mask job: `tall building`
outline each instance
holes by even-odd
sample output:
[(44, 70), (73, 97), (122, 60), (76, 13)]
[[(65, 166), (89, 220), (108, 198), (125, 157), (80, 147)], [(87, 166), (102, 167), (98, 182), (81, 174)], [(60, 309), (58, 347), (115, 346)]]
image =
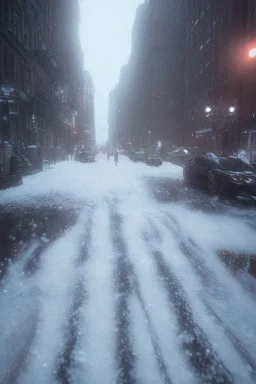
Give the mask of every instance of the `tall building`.
[(33, 109), (34, 80), (33, 63), (33, 56), (32, 52), (34, 44), (33, 37), (33, 31), (31, 28), (34, 22), (32, 9), (28, 5), (26, 1), (20, 1), (10, 0), (0, 2), (0, 44), (1, 60), (2, 64), (0, 68), (0, 95), (1, 99), (0, 112), (0, 144), (2, 148), (4, 143), (16, 143), (17, 147), (22, 147), (28, 144), (28, 132), (32, 123)]
[[(248, 0), (207, 1), (203, 0), (188, 1), (184, 0), (148, 0), (139, 7), (133, 29), (133, 42), (132, 53), (125, 71), (126, 75), (120, 77), (118, 88), (121, 103), (118, 111), (120, 132), (133, 132), (129, 135), (136, 143), (140, 137), (146, 147), (148, 140), (158, 141), (170, 145), (180, 145), (215, 148), (229, 151), (238, 147), (241, 133), (241, 122), (244, 111), (244, 105), (241, 101), (244, 80), (240, 58), (241, 50), (246, 41), (247, 29)], [(112, 115), (111, 121), (116, 121)], [(250, 7), (256, 2), (252, 1)], [(126, 134), (120, 135), (125, 138)]]
[(109, 97), (109, 110), (108, 119), (109, 133), (108, 135), (109, 139), (109, 143), (112, 147), (118, 143), (122, 143), (122, 144), (126, 141), (121, 138), (122, 133), (126, 132), (124, 131), (126, 130), (121, 130), (119, 126), (120, 120), (119, 112), (120, 108), (119, 106), (120, 100), (120, 94), (119, 87), (118, 85), (110, 92)]
[(146, 130), (148, 114), (147, 115), (148, 103), (147, 71), (146, 71), (148, 59), (149, 41), (148, 37), (149, 21), (149, 16), (147, 2), (139, 6), (137, 10), (132, 33), (132, 50), (128, 64), (121, 69), (119, 83), (115, 89), (110, 93), (109, 104), (109, 142), (118, 142), (124, 146), (132, 142), (134, 146), (139, 146), (143, 144), (143, 140)]
[(11, 144), (16, 151), (22, 152), (30, 145), (41, 146), (44, 158), (49, 158), (52, 152), (65, 153), (72, 151), (75, 143), (75, 134), (82, 129), (82, 123), (78, 124), (80, 109), (80, 99), (83, 94), (83, 56), (79, 36), (79, 0), (0, 0), (0, 46), (2, 65), (0, 71), (0, 88), (1, 96), (0, 115), (0, 145)]
[(96, 144), (95, 123), (95, 91), (93, 81), (91, 76), (88, 71), (84, 71), (83, 75), (82, 86), (82, 95), (80, 98), (80, 116), (78, 119), (81, 125), (81, 129), (79, 133), (81, 142), (85, 147), (89, 149), (94, 148)]
[[(209, 3), (200, 0), (188, 4), (187, 49), (186, 54), (188, 63), (186, 74), (186, 110), (182, 133), (186, 145), (192, 145), (197, 147), (214, 148), (229, 152), (239, 147), (240, 135), (239, 111), (241, 80), (241, 65), (239, 52), (246, 39), (246, 23), (247, 1), (233, 0), (222, 2), (216, 0)], [(183, 144), (182, 137), (178, 137), (178, 143)]]
[(79, 0), (72, 1), (66, 0), (56, 0), (57, 23), (55, 31), (55, 48), (59, 61), (59, 69), (56, 84), (58, 88), (57, 92), (61, 92), (62, 108), (62, 116), (65, 126), (65, 130), (61, 129), (67, 138), (68, 151), (71, 152), (74, 145), (78, 143), (78, 138), (82, 136), (83, 124), (80, 114), (82, 114), (81, 105), (81, 99), (83, 96), (83, 78), (84, 74), (83, 67), (83, 56), (79, 36), (79, 25), (80, 21), (79, 8)]
[(248, 0), (247, 25), (247, 43), (244, 47), (244, 56), (248, 59), (244, 61), (243, 72), (244, 83), (241, 90), (241, 105), (243, 113), (241, 117), (242, 129), (242, 144), (243, 148), (248, 148), (253, 150), (254, 160), (256, 160), (256, 79), (255, 75), (256, 67), (256, 57), (250, 58), (248, 55), (248, 53), (251, 49), (256, 47), (256, 2), (253, 0)]

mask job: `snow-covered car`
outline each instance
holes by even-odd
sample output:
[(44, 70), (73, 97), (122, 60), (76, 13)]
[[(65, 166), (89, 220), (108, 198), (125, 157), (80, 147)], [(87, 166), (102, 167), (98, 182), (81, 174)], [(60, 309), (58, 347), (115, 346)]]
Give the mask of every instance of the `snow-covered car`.
[(256, 173), (256, 162), (253, 162), (251, 165), (251, 167), (254, 173)]
[(256, 176), (251, 167), (238, 158), (232, 157), (209, 157), (205, 155), (196, 155), (189, 159), (183, 170), (183, 174), (185, 182), (190, 182), (197, 185), (201, 185), (208, 188), (210, 193), (224, 196), (229, 198), (240, 197), (252, 200), (256, 202)]
[(150, 166), (161, 166), (162, 164), (162, 159), (157, 157), (158, 158), (152, 157), (148, 158), (147, 157), (145, 163)]
[(88, 163), (95, 162), (96, 158), (95, 152), (91, 151), (80, 151), (78, 157), (78, 161), (82, 162), (83, 163)]
[(137, 150), (130, 153), (130, 159), (136, 162), (144, 162), (145, 160), (145, 151), (141, 150)]
[(185, 149), (181, 148), (183, 149), (177, 149), (173, 151), (168, 153), (166, 159), (166, 160), (175, 164), (182, 165), (184, 165), (188, 158), (189, 158), (190, 154), (189, 150)]

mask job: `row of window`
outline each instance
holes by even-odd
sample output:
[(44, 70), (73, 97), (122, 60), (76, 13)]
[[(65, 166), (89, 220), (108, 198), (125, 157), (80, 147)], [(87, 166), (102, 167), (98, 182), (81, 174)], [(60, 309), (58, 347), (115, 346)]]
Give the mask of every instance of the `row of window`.
[[(24, 0), (20, 2), (13, 0), (0, 0), (0, 20), (5, 23), (9, 31), (13, 33), (16, 38), (28, 49), (39, 49), (41, 45), (41, 41), (48, 43), (51, 43), (52, 38), (56, 35), (57, 30), (53, 30), (56, 21), (54, 10), (53, 12), (54, 6), (53, 1), (47, 2), (44, 0), (43, 3), (36, 1), (36, 11), (34, 17), (33, 16), (34, 9), (27, 0)], [(37, 22), (31, 22), (34, 18)]]
[(35, 85), (36, 83), (35, 91), (36, 95), (40, 97), (41, 97), (47, 101), (50, 101), (51, 99), (51, 92), (44, 84), (44, 83), (41, 78), (37, 75), (36, 76), (36, 80)]
[(23, 63), (20, 59), (12, 50), (12, 49), (3, 42), (2, 41), (1, 50), (2, 63), (1, 70), (1, 77), (6, 80), (15, 81), (20, 89), (21, 90), (29, 94), (30, 90), (31, 76), (31, 72), (28, 66)]
[(30, 43), (29, 22), (28, 18), (24, 9), (19, 6), (16, 2), (12, 2), (9, 0), (0, 1), (0, 17), (2, 21), (4, 21), (7, 26), (7, 29), (12, 32), (23, 45), (27, 48), (29, 48)]

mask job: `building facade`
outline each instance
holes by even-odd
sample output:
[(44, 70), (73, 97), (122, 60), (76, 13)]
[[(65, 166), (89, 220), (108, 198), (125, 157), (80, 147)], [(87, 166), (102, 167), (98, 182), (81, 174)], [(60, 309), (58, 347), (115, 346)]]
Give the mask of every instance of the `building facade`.
[(241, 100), (241, 105), (243, 113), (241, 117), (242, 149), (247, 150), (247, 157), (249, 157), (251, 161), (256, 161), (256, 79), (255, 75), (256, 67), (256, 57), (248, 58), (248, 52), (256, 47), (256, 2), (252, 0), (248, 0), (247, 27), (247, 43), (245, 47), (243, 55), (248, 60), (244, 60), (243, 71), (244, 84), (241, 91), (242, 95)]
[(110, 92), (109, 103), (109, 142), (125, 146), (130, 145), (139, 146), (144, 143), (144, 136), (146, 135), (147, 123), (149, 116), (148, 105), (149, 101), (148, 97), (149, 91), (148, 70), (148, 53), (150, 41), (148, 38), (149, 25), (149, 10), (146, 2), (138, 7), (132, 33), (132, 50), (128, 64), (121, 68), (119, 83), (114, 90)]
[(83, 130), (84, 142), (85, 146), (90, 148), (94, 148), (96, 144), (95, 119), (95, 91), (93, 81), (91, 76), (89, 72), (85, 70), (84, 75), (83, 90), (82, 105), (84, 113), (83, 114), (84, 118), (83, 119)]
[(62, 0), (0, 0), (0, 48), (2, 63), (0, 70), (1, 100), (0, 111), (1, 115), (0, 124), (0, 145), (10, 144), (19, 152), (24, 152), (28, 146), (39, 146), (42, 150), (44, 159), (50, 158), (53, 152), (65, 154), (72, 152), (75, 141), (74, 132), (82, 128), (77, 122), (80, 111), (80, 99), (83, 93), (83, 56), (79, 38), (79, 0), (72, 1)]
[[(132, 53), (126, 69), (126, 77), (121, 76), (118, 86), (119, 97), (122, 102), (118, 111), (120, 132), (132, 130), (132, 138), (136, 141), (139, 137), (145, 144), (150, 140), (168, 145), (185, 146), (216, 149), (229, 152), (239, 148), (242, 126), (248, 116), (245, 101), (248, 87), (246, 81), (241, 54), (248, 35), (248, 23), (251, 18), (251, 30), (255, 21), (255, 2), (248, 0), (207, 1), (203, 0), (186, 1), (182, 0), (147, 0), (138, 10), (133, 30), (133, 44)], [(126, 139), (126, 133), (119, 134)], [(111, 121), (116, 121), (112, 115)]]

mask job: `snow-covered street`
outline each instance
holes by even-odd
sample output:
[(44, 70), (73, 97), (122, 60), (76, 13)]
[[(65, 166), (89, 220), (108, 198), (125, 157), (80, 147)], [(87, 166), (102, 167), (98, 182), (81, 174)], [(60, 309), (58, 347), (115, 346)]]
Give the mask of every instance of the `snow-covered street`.
[(55, 168), (24, 178), (22, 186), (0, 192), (1, 277), (0, 306), (1, 316), (0, 384), (47, 384), (51, 383), (78, 384), (187, 383), (256, 383), (256, 285), (254, 260), (256, 256), (256, 209), (250, 206), (235, 205), (208, 195), (203, 191), (187, 188), (183, 183), (182, 168), (168, 163), (159, 168), (153, 168), (121, 157), (118, 166), (100, 155), (94, 164), (72, 162), (59, 163)]

